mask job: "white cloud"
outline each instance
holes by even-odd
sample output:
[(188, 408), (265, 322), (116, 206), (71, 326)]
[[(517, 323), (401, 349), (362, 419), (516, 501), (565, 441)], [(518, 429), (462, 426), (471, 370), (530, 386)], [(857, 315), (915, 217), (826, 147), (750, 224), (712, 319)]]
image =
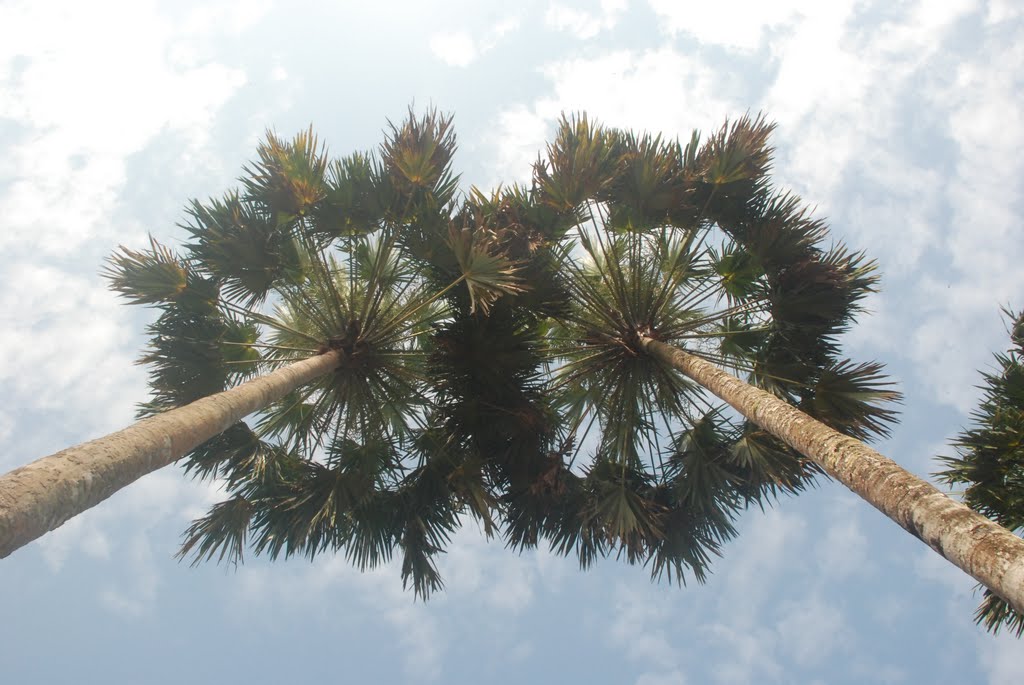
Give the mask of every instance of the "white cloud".
[(95, 526), (95, 521), (84, 516), (79, 516), (70, 520), (54, 531), (44, 536), (35, 543), (51, 572), (56, 573), (61, 571), (70, 554), (78, 552), (95, 559), (108, 559), (110, 555), (111, 543), (108, 535), (99, 527)]
[(776, 623), (780, 648), (789, 653), (796, 664), (803, 667), (818, 666), (834, 657), (833, 653), (839, 646), (848, 642), (847, 628), (841, 612), (835, 607), (815, 595), (798, 601), (784, 604), (781, 608), (781, 615)]
[(683, 685), (687, 682), (682, 672), (674, 669), (673, 671), (660, 673), (644, 673), (637, 679), (635, 685)]
[(779, 550), (798, 548), (806, 544), (807, 524), (801, 517), (775, 509), (770, 509), (762, 515), (751, 516), (748, 524), (744, 526), (740, 539), (725, 550), (727, 563), (721, 563), (722, 568), (709, 582), (709, 586), (721, 588), (721, 598), (719, 602), (719, 613), (745, 619), (755, 616), (766, 603), (774, 599), (760, 589), (774, 585), (785, 564), (793, 561)]
[(529, 104), (519, 104), (500, 111), (490, 143), (495, 148), (494, 182), (529, 178), (530, 169), (561, 114), (584, 111), (606, 125), (663, 133), (670, 138), (688, 137), (693, 128), (707, 129), (719, 127), (727, 115), (738, 110), (732, 99), (732, 87), (728, 79), (719, 79), (708, 66), (671, 48), (665, 47), (637, 52), (621, 50), (593, 58), (579, 58), (551, 63), (544, 68), (544, 73), (551, 85), (550, 93)]
[(1018, 266), (1024, 259), (1024, 243), (1017, 239), (1024, 196), (1017, 180), (1024, 172), (1024, 163), (1016, 153), (1024, 144), (1024, 118), (1014, 101), (1021, 84), (1019, 75), (1024, 69), (1024, 46), (1009, 39), (994, 37), (982, 45), (980, 58), (960, 64), (952, 81), (930, 97), (931, 105), (948, 107), (949, 134), (954, 144), (955, 174), (947, 171), (940, 185), (948, 223), (931, 244), (943, 266), (920, 278), (914, 298), (908, 303), (924, 314), (911, 339), (910, 354), (923, 380), (941, 400), (967, 414), (977, 398), (978, 369), (990, 368), (992, 351), (1006, 348), (1006, 336), (998, 307), (1007, 304), (1019, 308), (1024, 287), (1024, 274)]
[(856, 151), (855, 160), (847, 161), (844, 169), (852, 168), (860, 174), (858, 181), (861, 192), (835, 209), (848, 212), (842, 217), (844, 223), (857, 227), (856, 239), (862, 244), (874, 246), (873, 252), (884, 253), (884, 261), (881, 265), (882, 275), (902, 273), (914, 267), (936, 243), (936, 232), (946, 218), (942, 210), (944, 198), (944, 181), (942, 172), (907, 159), (890, 149), (870, 144)]
[[(439, 629), (435, 622), (416, 606), (409, 603), (408, 594), (393, 599), (389, 602), (390, 606), (384, 610), (384, 617), (398, 633), (401, 646), (406, 674), (412, 679), (430, 681), (437, 680), (442, 672), (442, 660), (447, 644), (446, 636)], [(393, 579), (388, 580), (394, 585)]]
[(535, 553), (515, 556), (494, 540), (488, 541), (468, 515), (449, 546), (448, 552), (439, 562), (439, 567), (453, 600), (485, 605), (493, 611), (508, 614), (520, 613), (528, 608), (534, 597), (534, 588), (541, 579), (541, 570), (538, 562), (543, 555)]
[(12, 417), (4, 412), (0, 412), (0, 442), (6, 441), (12, 434), (14, 426), (14, 421)]
[(516, 180), (524, 181), (530, 178), (532, 166), (540, 153), (549, 133), (551, 122), (524, 105), (516, 105), (511, 108), (499, 113), (496, 128), (499, 133), (492, 141), (496, 149), (495, 179), (502, 178), (507, 184)]
[(854, 508), (864, 506), (863, 502), (854, 502), (846, 497), (836, 502), (844, 515), (837, 516), (816, 544), (816, 553), (819, 559), (819, 567), (824, 575), (828, 576), (830, 582), (839, 581), (852, 575), (863, 575), (868, 569), (868, 541), (861, 529), (859, 518)]
[(873, 123), (865, 120), (865, 94), (872, 83), (872, 73), (866, 61), (849, 48), (844, 29), (853, 3), (843, 2), (817, 5), (822, 9), (803, 18), (792, 32), (781, 35), (771, 42), (771, 52), (778, 66), (776, 77), (765, 98), (764, 106), (773, 118), (780, 123), (780, 136), (789, 147), (788, 166), (796, 178), (813, 182), (813, 196), (816, 203), (829, 199), (857, 148), (859, 132)]
[(452, 612), (444, 610), (450, 599), (444, 592), (436, 595), (427, 603), (417, 602), (411, 591), (403, 591), (400, 579), (400, 558), (370, 571), (360, 572), (341, 555), (321, 554), (313, 565), (278, 562), (275, 566), (243, 566), (238, 569), (235, 590), (236, 609), (245, 621), (260, 620), (269, 615), (300, 613), (305, 616), (322, 606), (325, 596), (343, 594), (348, 597), (346, 614), (351, 617), (365, 614), (371, 623), (382, 617), (398, 640), (403, 668), (410, 681), (434, 681), (441, 676), (450, 633), (445, 620)]
[(656, 602), (652, 594), (620, 583), (614, 591), (614, 612), (608, 631), (608, 641), (611, 648), (618, 650), (630, 659), (644, 664), (645, 669), (653, 667), (665, 671), (677, 671), (679, 666), (676, 654), (664, 625), (672, 614), (665, 602)]
[(735, 93), (730, 82), (721, 80), (707, 65), (669, 47), (663, 47), (640, 52), (618, 51), (592, 59), (574, 59), (552, 64), (545, 68), (545, 74), (552, 84), (552, 95), (538, 102), (536, 109), (551, 120), (560, 112), (586, 110), (606, 124), (660, 132), (687, 134), (694, 128), (717, 128), (735, 106)]
[(516, 645), (505, 656), (512, 662), (529, 657), (534, 647), (517, 633), (508, 631), (514, 616), (532, 610), (537, 587), (555, 588), (566, 567), (576, 565), (542, 550), (515, 555), (498, 541), (488, 541), (468, 517), (437, 562), (447, 588), (424, 603), (416, 600), (411, 590), (404, 590), (400, 579), (401, 563), (400, 556), (370, 572), (359, 572), (342, 555), (321, 554), (311, 567), (280, 562), (275, 567), (243, 566), (238, 569), (236, 587), (239, 612), (244, 612), (244, 621), (279, 610), (306, 612), (318, 606), (326, 593), (353, 597), (351, 611), (381, 617), (395, 631), (402, 646), (403, 668), (412, 680), (435, 680), (442, 676), (451, 638), (459, 630), (507, 635)]
[(1021, 649), (1021, 639), (1003, 630), (997, 637), (987, 634), (979, 637), (979, 649), (981, 665), (988, 675), (988, 684), (993, 685), (1001, 685), (1024, 682), (1024, 649)]
[(598, 8), (594, 11), (581, 9), (558, 2), (549, 5), (543, 20), (547, 26), (555, 30), (569, 33), (582, 40), (592, 38), (605, 31), (613, 29), (616, 25), (627, 7), (627, 0), (600, 0)]
[(121, 400), (124, 396), (144, 397), (141, 370), (134, 366), (133, 354), (123, 349), (122, 342), (134, 338), (129, 311), (104, 290), (97, 277), (85, 279), (55, 268), (24, 263), (8, 266), (6, 275), (9, 282), (18, 286), (0, 291), (0, 344), (6, 363), (0, 367), (0, 382), (20, 397), (19, 409), (60, 409), (70, 425), (89, 425), (92, 430), (110, 430), (122, 426), (131, 420), (131, 405)]
[(904, 119), (898, 110), (906, 93), (931, 85), (932, 73), (925, 68), (938, 54), (951, 24), (967, 10), (963, 2), (945, 3), (940, 7), (924, 2), (901, 6), (893, 16), (868, 30), (861, 28), (857, 20), (858, 5), (851, 0), (834, 3), (792, 3), (790, 13), (780, 10), (779, 15), (793, 18), (789, 30), (773, 35), (767, 44), (778, 72), (766, 95), (764, 107), (780, 124), (780, 138), (787, 150), (784, 170), (805, 183), (813, 179), (811, 194), (816, 202), (827, 207), (842, 177), (852, 163), (862, 164), (872, 175), (879, 173), (899, 182), (885, 186), (886, 190), (896, 189), (907, 193), (906, 182), (922, 184), (929, 169), (908, 168), (894, 127)]
[(734, 620), (727, 623), (715, 622), (705, 626), (702, 631), (702, 641), (707, 644), (709, 650), (718, 648), (722, 645), (728, 645), (728, 658), (722, 658), (714, 670), (714, 680), (725, 685), (740, 685), (761, 681), (778, 681), (783, 672), (777, 657), (777, 633), (767, 627), (752, 623), (738, 622)]
[(435, 34), (430, 39), (430, 49), (442, 61), (452, 66), (463, 67), (467, 66), (477, 59), (478, 53), (476, 43), (470, 35), (463, 31)]
[(270, 0), (223, 0), (218, 3), (204, 3), (198, 7), (189, 8), (182, 24), (183, 32), (196, 35), (238, 36), (250, 29), (271, 9), (272, 4)]
[[(969, 284), (961, 283), (937, 283), (933, 277), (924, 277), (921, 284), (921, 299), (934, 305), (931, 311), (926, 311), (914, 328), (908, 340), (909, 353), (925, 386), (932, 391), (934, 400), (957, 408), (966, 416), (978, 399), (978, 391), (974, 388), (980, 380), (977, 370), (990, 367), (991, 359), (986, 357), (988, 350), (982, 341), (999, 331), (997, 320), (999, 300)], [(959, 301), (965, 303), (969, 300), (971, 307), (956, 308), (953, 303)], [(988, 323), (981, 313), (989, 308)], [(951, 272), (949, 278), (956, 278)]]
[(99, 594), (99, 602), (110, 611), (128, 618), (137, 618), (152, 611), (156, 600), (160, 583), (160, 576), (153, 555), (151, 545), (145, 534), (136, 532), (128, 549), (122, 550), (117, 559), (121, 565), (130, 569), (127, 581), (123, 580), (115, 584), (108, 584)]
[(1024, 13), (1024, 9), (1018, 1), (1014, 0), (988, 0), (987, 5), (986, 22), (991, 25), (1006, 22), (1021, 17)]
[[(958, 147), (957, 176), (949, 188), (954, 203), (952, 256), (957, 267), (979, 272), (983, 269), (1003, 275), (1015, 274), (1016, 278), (1002, 286), (996, 294), (1018, 293), (1024, 281), (1017, 266), (1022, 252), (1018, 218), (1024, 199), (1020, 185), (1013, 176), (1024, 169), (1018, 150), (1024, 145), (1024, 115), (1018, 105), (1017, 93), (1021, 83), (1020, 73), (1024, 66), (1024, 43), (1010, 42), (986, 46), (981, 60), (960, 66), (948, 91), (939, 96), (952, 100), (953, 111), (949, 118), (950, 132)], [(999, 63), (1003, 68), (993, 70), (987, 60)]]
[(216, 112), (246, 79), (241, 70), (188, 57), (198, 49), (195, 36), (176, 27), (151, 4), (95, 3), (88, 4), (6, 3), (0, 11), (0, 63), (12, 77), (0, 83), (0, 116), (24, 128), (21, 136), (6, 145), (12, 184), (0, 197), (0, 210), (9, 220), (0, 242), (6, 248), (31, 246), (32, 251), (67, 255), (92, 238), (112, 235), (111, 217), (125, 180), (125, 161), (165, 129), (184, 132), (189, 143), (200, 144)]
[(672, 35), (686, 32), (701, 42), (742, 50), (753, 50), (760, 44), (766, 31), (789, 24), (805, 13), (821, 10), (837, 3), (819, 3), (812, 0), (791, 0), (768, 3), (755, 0), (740, 0), (727, 3), (684, 3), (673, 0), (649, 0), (650, 7), (658, 14), (662, 29)]
[(508, 17), (478, 33), (473, 34), (465, 30), (437, 32), (431, 35), (429, 42), (430, 50), (436, 57), (449, 66), (466, 67), (476, 61), (479, 57), (493, 49), (505, 35), (519, 28), (519, 20), (515, 17)]

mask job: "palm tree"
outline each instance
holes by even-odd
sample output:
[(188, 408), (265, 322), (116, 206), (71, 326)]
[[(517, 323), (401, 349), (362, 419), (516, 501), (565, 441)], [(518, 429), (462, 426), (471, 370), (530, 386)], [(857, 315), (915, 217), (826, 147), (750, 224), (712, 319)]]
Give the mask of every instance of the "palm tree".
[(149, 418), (120, 431), (61, 451), (9, 472), (0, 479), (0, 559), (42, 535), (58, 527), (72, 517), (101, 502), (120, 489), (149, 473), (173, 462), (250, 414), (280, 399), (297, 387), (332, 370), (340, 361), (338, 353), (332, 352), (299, 362), (235, 388)]
[[(357, 154), (329, 164), (310, 131), (286, 144), (270, 134), (236, 194), (191, 206), (187, 230), (193, 239), (179, 256), (155, 243), (145, 253), (122, 249), (107, 268), (114, 287), (132, 301), (160, 309), (147, 354), (154, 395), (143, 414), (181, 407), (265, 371), (306, 370), (263, 399), (253, 427), (229, 413), (152, 468), (187, 454), (186, 469), (225, 481), (230, 496), (188, 529), (181, 555), (237, 561), (246, 547), (272, 556), (342, 551), (362, 569), (402, 554), (402, 578), (423, 596), (442, 584), (433, 561), (466, 513), (519, 549), (547, 542), (562, 554), (576, 553), (583, 567), (612, 552), (681, 582), (688, 570), (700, 581), (743, 508), (803, 488), (821, 468), (778, 436), (715, 405), (705, 389), (681, 376), (657, 350), (670, 343), (743, 373), (755, 384), (852, 437), (884, 433), (894, 413), (879, 404), (897, 399), (876, 365), (842, 360), (835, 338), (853, 319), (859, 300), (874, 287), (873, 263), (838, 246), (823, 250), (826, 227), (806, 214), (797, 198), (773, 192), (767, 181), (771, 124), (745, 116), (701, 145), (696, 134), (686, 146), (602, 128), (582, 117), (565, 120), (528, 188), (516, 186), (456, 198), (451, 120), (432, 112), (393, 128), (379, 155)], [(0, 504), (20, 490), (0, 481)], [(36, 515), (56, 526), (65, 518)]]
[[(590, 125), (585, 118), (565, 121), (549, 152), (550, 166), (538, 166), (538, 188), (544, 203), (585, 208), (590, 222), (577, 227), (575, 249), (566, 251), (564, 266), (576, 305), (561, 322), (563, 404), (578, 425), (589, 419), (601, 428), (594, 473), (605, 473), (603, 511), (615, 513), (607, 524), (622, 539), (645, 541), (640, 550), (657, 571), (677, 562), (661, 550), (680, 546), (672, 532), (681, 507), (708, 517), (708, 533), (717, 540), (731, 535), (731, 512), (771, 492), (799, 490), (818, 468), (838, 480), (1015, 607), (1024, 607), (1024, 541), (952, 500), (860, 442), (873, 434), (884, 434), (893, 414), (879, 403), (897, 400), (876, 363), (857, 364), (839, 357), (836, 337), (854, 320), (859, 300), (875, 286), (874, 264), (838, 245), (824, 248), (825, 226), (810, 219), (794, 197), (774, 192), (765, 180), (771, 152), (765, 143), (772, 126), (746, 117), (724, 127), (698, 151), (696, 138), (684, 147)], [(709, 402), (708, 393), (728, 403), (739, 416)], [(749, 384), (722, 370), (721, 365), (747, 377)], [(664, 435), (672, 435), (671, 445), (658, 444)]]
[[(961, 433), (955, 442), (959, 456), (943, 458), (947, 468), (936, 475), (950, 485), (966, 484), (962, 499), (966, 504), (1009, 530), (1024, 534), (1024, 311), (1017, 314), (1004, 310), (1011, 324), (1011, 349), (1005, 354), (997, 354), (998, 374), (984, 374), (983, 400), (972, 416), (975, 425)], [(995, 634), (1003, 625), (1020, 637), (1024, 634), (1024, 611), (1011, 607), (1009, 603), (990, 589), (986, 590), (974, 618)]]
[[(151, 366), (152, 399), (141, 407), (142, 421), (124, 430), (65, 450), (13, 471), (0, 479), (0, 556), (5, 556), (146, 474), (190, 454), (185, 467), (204, 475), (221, 475), (238, 492), (218, 510), (237, 517), (246, 503), (243, 492), (295, 515), (294, 495), (297, 488), (303, 498), (335, 476), (351, 486), (332, 481), (329, 488), (391, 486), (390, 500), (401, 499), (439, 474), (418, 469), (402, 478), (403, 460), (433, 438), (415, 429), (429, 403), (425, 393), (423, 336), (447, 316), (444, 295), (461, 284), (475, 309), (485, 310), (501, 293), (519, 290), (508, 263), (485, 237), (462, 229), (447, 215), (457, 182), (449, 170), (455, 143), (450, 119), (431, 113), (393, 128), (381, 162), (360, 153), (330, 164), (310, 130), (287, 142), (270, 133), (243, 179), (243, 190), (206, 203), (192, 202), (186, 229), (192, 239), (181, 256), (151, 239), (149, 250), (119, 249), (104, 270), (113, 288), (133, 303), (156, 307), (161, 314), (149, 328), (151, 342), (141, 361)], [(444, 239), (426, 245), (441, 266), (430, 279), (413, 267), (409, 257), (421, 244), (395, 230), (414, 216), (445, 232)], [(419, 509), (398, 520), (394, 501), (377, 503), (389, 511), (387, 525), (402, 535), (403, 546), (415, 552)], [(293, 543), (270, 529), (262, 543), (274, 552)], [(409, 557), (410, 573), (426, 578), (421, 559)], [(324, 469), (308, 457), (323, 453), (335, 470)], [(259, 411), (255, 431), (241, 420)]]

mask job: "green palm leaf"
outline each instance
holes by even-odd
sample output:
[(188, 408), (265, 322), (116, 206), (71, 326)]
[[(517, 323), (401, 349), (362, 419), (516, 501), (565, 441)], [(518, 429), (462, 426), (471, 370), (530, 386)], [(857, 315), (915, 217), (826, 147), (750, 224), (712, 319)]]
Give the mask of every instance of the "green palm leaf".
[(257, 160), (245, 168), (246, 175), (241, 179), (246, 191), (245, 198), (259, 205), (271, 218), (280, 223), (306, 214), (323, 199), (326, 191), (325, 182), (326, 162), (325, 151), (310, 128), (306, 131), (298, 133), (291, 141), (284, 141), (271, 131), (266, 132), (265, 139), (257, 148)]
[(865, 363), (855, 364), (847, 359), (820, 371), (801, 407), (811, 415), (838, 430), (863, 440), (872, 435), (888, 436), (888, 425), (895, 419), (896, 413), (884, 405), (900, 402), (901, 394), (892, 389), (894, 384), (885, 377), (882, 365), (875, 363)]
[(409, 115), (403, 123), (397, 126), (389, 122), (390, 134), (381, 147), (384, 168), (395, 196), (391, 211), (395, 221), (402, 223), (409, 219), (416, 219), (418, 214), (437, 210), (447, 206), (453, 198), (457, 187), (458, 178), (451, 172), (451, 163), (456, 150), (456, 141), (451, 116), (439, 114), (436, 110), (430, 110), (418, 119), (410, 108)]
[(378, 229), (386, 216), (388, 208), (396, 204), (397, 200), (388, 184), (388, 178), (377, 160), (370, 154), (356, 153), (329, 163), (323, 200), (313, 210), (311, 216), (317, 233), (329, 238), (366, 235)]
[[(958, 457), (939, 457), (946, 467), (937, 476), (948, 484), (966, 486), (962, 496), (965, 504), (1019, 535), (1024, 531), (1024, 312), (1016, 313), (1003, 309), (1009, 324), (1011, 347), (1007, 353), (996, 355), (996, 372), (983, 374), (982, 401), (972, 413), (972, 425), (959, 434), (954, 443)], [(995, 634), (1003, 626), (1020, 637), (1024, 634), (1024, 614), (1011, 608), (1004, 599), (986, 589), (983, 600), (976, 612), (974, 619)]]
[(199, 311), (209, 311), (218, 297), (215, 285), (202, 277), (169, 249), (150, 237), (150, 249), (146, 251), (135, 251), (123, 246), (108, 259), (107, 264), (100, 274), (110, 282), (110, 287), (133, 304), (162, 305), (177, 305)]
[(669, 216), (679, 213), (693, 189), (687, 186), (683, 171), (679, 145), (664, 144), (660, 137), (653, 137), (649, 135), (637, 136), (631, 133), (616, 132), (614, 145), (618, 170), (610, 184), (591, 196), (606, 201), (608, 205), (609, 224), (627, 230), (644, 231), (671, 223)]
[(455, 255), (463, 278), (467, 284), (470, 298), (470, 313), (480, 312), (486, 315), (495, 301), (503, 295), (515, 295), (527, 289), (519, 277), (517, 265), (500, 252), (502, 248), (493, 232), (484, 229), (456, 228), (452, 227), (449, 232), (449, 244)]
[(617, 164), (613, 137), (600, 125), (589, 120), (585, 113), (562, 118), (554, 141), (547, 148), (547, 161), (538, 161), (534, 168), (534, 183), (539, 192), (541, 202), (562, 213), (578, 216), (579, 209), (587, 199), (595, 197), (609, 186), (613, 179)]
[(311, 129), (287, 141), (268, 132), (238, 191), (188, 208), (190, 242), (180, 257), (153, 242), (149, 251), (120, 250), (107, 267), (112, 286), (131, 301), (160, 307), (144, 362), (151, 366), (152, 409), (172, 406), (309, 357), (328, 353), (335, 367), (193, 451), (185, 464), (195, 475), (226, 479), (229, 498), (188, 529), (182, 552), (197, 559), (239, 560), (244, 546), (271, 557), (341, 553), (363, 570), (400, 556), (403, 582), (423, 597), (443, 586), (435, 561), (467, 514), (518, 550), (545, 542), (558, 553), (576, 555), (584, 568), (610, 553), (681, 583), (688, 572), (701, 581), (744, 508), (805, 487), (818, 471), (778, 441), (709, 402), (709, 394), (645, 350), (651, 340), (670, 343), (731, 368), (853, 435), (883, 434), (895, 415), (883, 405), (897, 398), (875, 365), (841, 361), (837, 340), (875, 285), (874, 264), (841, 246), (825, 247), (826, 228), (793, 196), (775, 192), (769, 184), (771, 123), (745, 116), (709, 136), (681, 142), (607, 129), (581, 115), (563, 118), (545, 159), (536, 163), (531, 184), (458, 195), (452, 117), (431, 111), (392, 125), (377, 155), (355, 154), (330, 163)]
[(241, 200), (236, 193), (230, 193), (222, 200), (211, 199), (206, 205), (193, 201), (189, 211), (191, 221), (183, 226), (195, 240), (188, 247), (191, 256), (203, 269), (220, 282), (226, 295), (249, 306), (262, 302), (278, 281), (283, 280), (293, 283), (301, 282), (309, 269), (309, 257), (295, 239), (290, 225), (281, 223), (255, 203)]

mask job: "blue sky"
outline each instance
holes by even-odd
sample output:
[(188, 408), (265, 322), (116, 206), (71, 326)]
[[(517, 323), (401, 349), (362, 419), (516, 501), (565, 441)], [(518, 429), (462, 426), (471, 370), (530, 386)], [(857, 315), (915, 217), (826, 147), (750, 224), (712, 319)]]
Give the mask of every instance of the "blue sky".
[[(97, 274), (117, 244), (141, 247), (148, 233), (173, 243), (188, 198), (216, 196), (231, 187), (267, 127), (287, 136), (311, 124), (336, 155), (377, 146), (388, 119), (399, 120), (410, 103), (454, 112), (464, 188), (524, 179), (561, 113), (582, 110), (610, 125), (685, 137), (747, 112), (764, 111), (778, 123), (776, 177), (828, 218), (836, 237), (880, 260), (884, 288), (844, 342), (851, 357), (884, 361), (906, 395), (901, 424), (879, 449), (921, 476), (931, 473), (978, 397), (978, 373), (1007, 342), (999, 305), (1024, 306), (1024, 242), (1020, 238), (1024, 135), (1024, 9), (1016, 0), (890, 2), (812, 1), (693, 3), (669, 0), (542, 3), (261, 2), (2, 2), (0, 6), (0, 386), (0, 471), (130, 423), (136, 403), (146, 397), (145, 371), (134, 364), (150, 313), (121, 305)], [(6, 683), (272, 682), (320, 679), (421, 683), (568, 681), (646, 685), (713, 683), (1024, 683), (1023, 643), (1004, 635), (993, 638), (973, 625), (973, 582), (835, 482), (746, 515), (707, 585), (651, 585), (645, 571), (608, 560), (587, 573), (548, 552), (514, 555), (468, 524), (441, 562), (448, 589), (424, 605), (403, 590), (394, 566), (361, 575), (336, 558), (193, 569), (172, 559), (184, 527), (218, 498), (217, 484), (192, 482), (175, 466), (146, 478), (0, 563), (0, 658)]]

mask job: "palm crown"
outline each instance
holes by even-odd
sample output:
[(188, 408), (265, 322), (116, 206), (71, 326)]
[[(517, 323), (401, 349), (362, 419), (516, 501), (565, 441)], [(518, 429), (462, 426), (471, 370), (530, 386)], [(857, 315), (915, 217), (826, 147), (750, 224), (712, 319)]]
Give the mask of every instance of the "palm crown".
[[(1024, 531), (1024, 311), (1016, 313), (1004, 309), (1010, 328), (1011, 347), (1005, 354), (996, 354), (997, 372), (983, 374), (983, 399), (972, 415), (973, 425), (960, 433), (954, 444), (959, 456), (942, 458), (946, 468), (936, 475), (947, 483), (964, 486), (963, 498), (966, 504), (1019, 535)], [(1024, 634), (1024, 612), (1015, 611), (1002, 597), (985, 588), (984, 598), (974, 617), (994, 633), (1003, 625), (1020, 637)]]
[(359, 153), (331, 162), (310, 130), (287, 142), (269, 133), (235, 193), (189, 207), (188, 242), (177, 253), (153, 241), (148, 251), (119, 250), (106, 268), (113, 287), (132, 301), (159, 309), (143, 361), (150, 364), (153, 395), (143, 414), (184, 404), (300, 358), (332, 352), (340, 359), (335, 369), (265, 409), (251, 425), (242, 422), (188, 454), (186, 469), (225, 480), (231, 496), (189, 527), (181, 555), (238, 560), (246, 546), (272, 556), (342, 551), (362, 569), (401, 555), (403, 579), (423, 596), (441, 586), (435, 559), (466, 514), (519, 550), (546, 541), (562, 554), (576, 554), (584, 566), (611, 552), (681, 582), (687, 569), (700, 580), (743, 507), (805, 487), (818, 469), (775, 438), (712, 402), (710, 395), (641, 349), (642, 337), (670, 343), (726, 366), (842, 432), (861, 438), (884, 432), (894, 413), (882, 403), (897, 399), (876, 365), (843, 360), (836, 341), (875, 284), (874, 263), (827, 241), (825, 225), (810, 217), (797, 198), (770, 187), (771, 126), (762, 118), (740, 117), (701, 144), (696, 134), (685, 144), (600, 127), (584, 116), (566, 118), (528, 185), (460, 195), (451, 166), (456, 144), (449, 116), (409, 114), (376, 153)]

